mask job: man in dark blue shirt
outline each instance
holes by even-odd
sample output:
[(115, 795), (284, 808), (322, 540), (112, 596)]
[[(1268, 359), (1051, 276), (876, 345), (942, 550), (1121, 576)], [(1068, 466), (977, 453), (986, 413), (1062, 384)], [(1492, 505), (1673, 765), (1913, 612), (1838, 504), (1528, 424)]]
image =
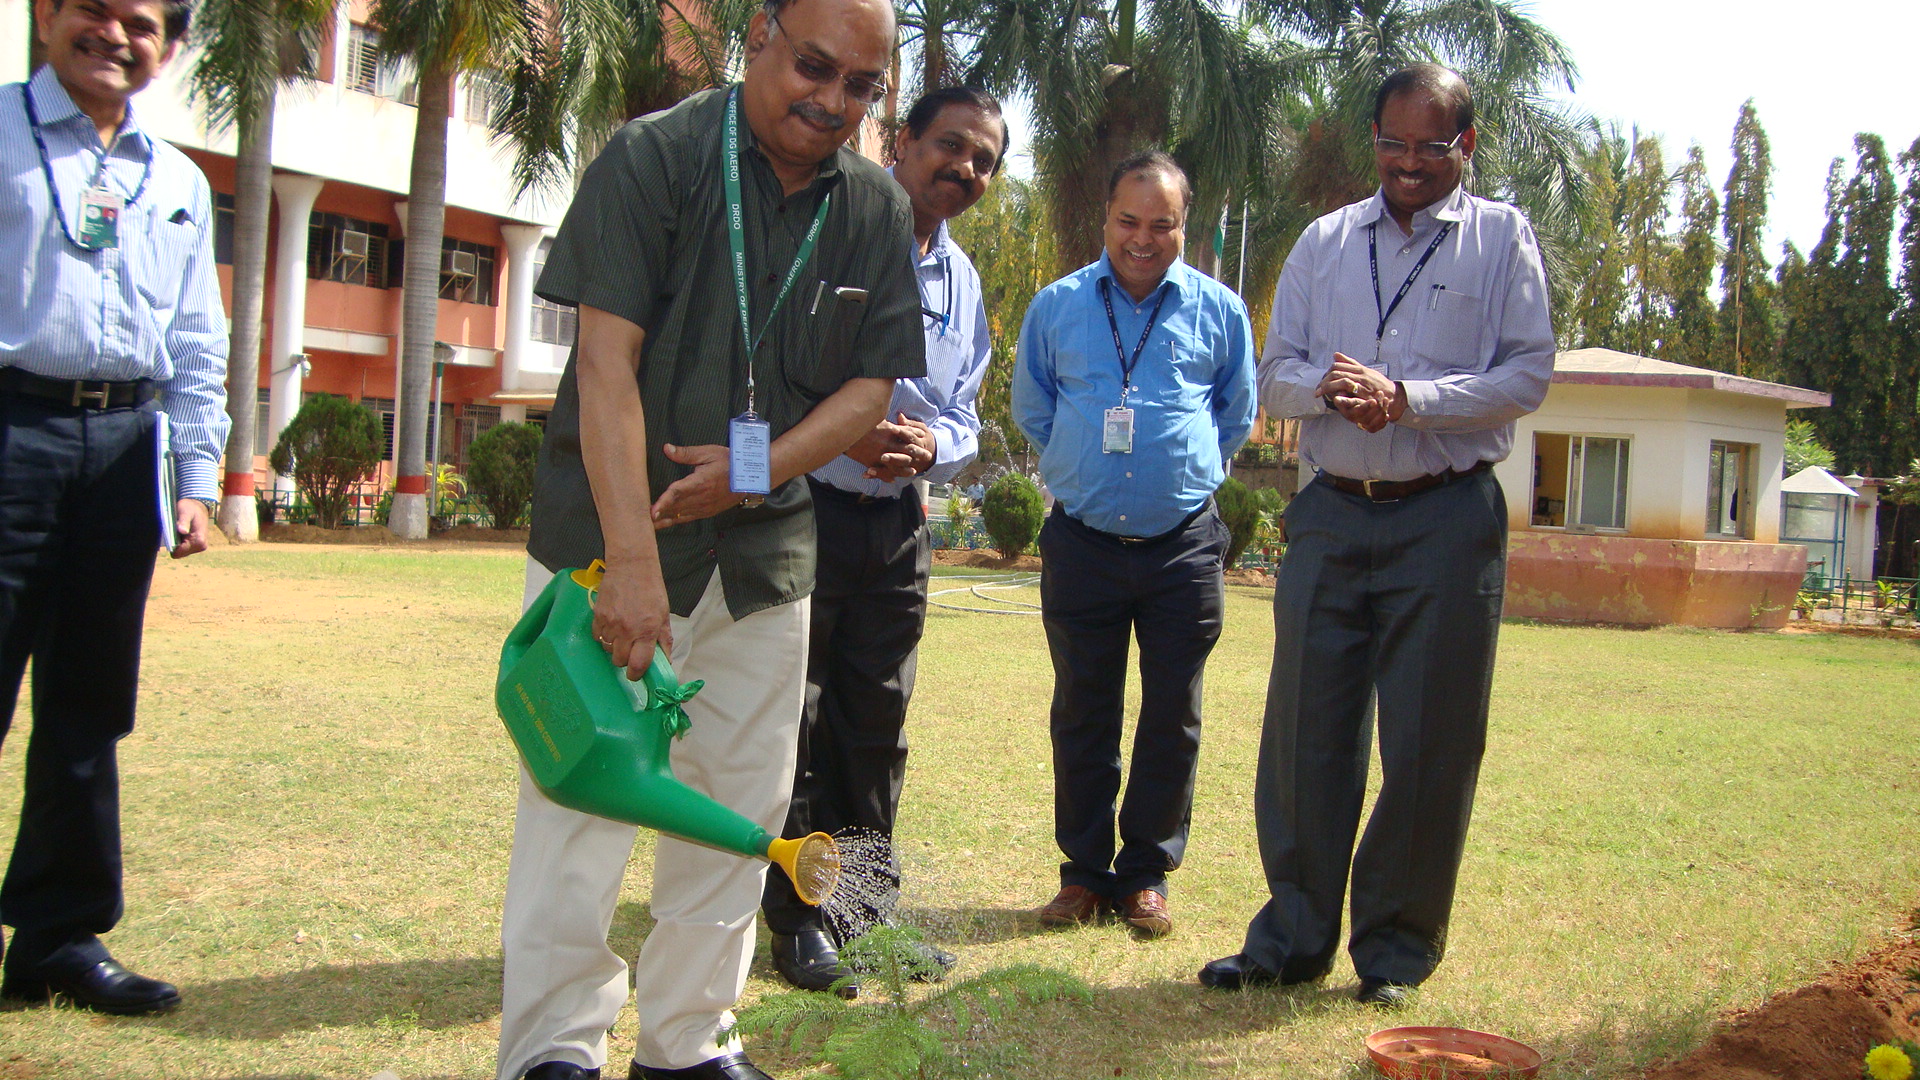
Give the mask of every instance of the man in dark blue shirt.
[[(1077, 925), (1113, 909), (1141, 936), (1161, 937), (1171, 930), (1166, 878), (1184, 855), (1198, 751), (1203, 668), (1221, 630), (1224, 599), (1222, 569), (1229, 534), (1211, 503), (1227, 460), (1249, 432), (1255, 415), (1253, 350), (1246, 308), (1232, 291), (1180, 261), (1191, 188), (1177, 163), (1154, 151), (1124, 161), (1111, 176), (1104, 253), (1098, 261), (1049, 285), (1032, 301), (1022, 329), (1012, 391), (1013, 417), (1041, 455), (1041, 475), (1057, 501), (1041, 535), (1043, 616), (1056, 676), (1050, 723), (1054, 751), (1056, 839), (1065, 855), (1060, 893), (1038, 913), (1046, 926)], [(1141, 644), (1142, 700), (1126, 799), (1114, 812), (1121, 781), (1121, 716), (1130, 634)]]

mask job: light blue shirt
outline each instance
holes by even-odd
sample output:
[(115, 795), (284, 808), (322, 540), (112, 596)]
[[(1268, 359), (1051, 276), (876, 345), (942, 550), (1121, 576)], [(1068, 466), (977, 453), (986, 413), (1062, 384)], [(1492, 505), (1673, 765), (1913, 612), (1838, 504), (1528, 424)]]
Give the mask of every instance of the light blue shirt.
[[(1243, 442), (1255, 419), (1253, 342), (1245, 305), (1228, 287), (1176, 260), (1154, 292), (1137, 305), (1113, 275), (1109, 258), (1104, 252), (1098, 261), (1046, 286), (1030, 304), (1022, 329), (1012, 386), (1012, 413), (1018, 426), (1039, 451), (1042, 477), (1066, 512), (1095, 529), (1124, 536), (1151, 537), (1168, 531), (1205, 504), (1225, 477), (1223, 464)], [(1131, 453), (1102, 452), (1104, 414), (1121, 403), (1123, 369), (1098, 283), (1106, 278), (1121, 339), (1130, 357), (1162, 292), (1166, 299), (1132, 374), (1127, 404), (1135, 413)]]
[[(1260, 366), (1260, 400), (1271, 418), (1302, 417), (1301, 456), (1313, 468), (1352, 479), (1404, 480), (1507, 458), (1517, 418), (1539, 408), (1551, 379), (1555, 350), (1545, 275), (1533, 231), (1518, 208), (1476, 197), (1457, 187), (1450, 196), (1414, 215), (1410, 237), (1393, 220), (1380, 193), (1314, 221), (1292, 249), (1276, 289), (1272, 318)], [(1375, 368), (1405, 386), (1408, 406), (1400, 420), (1371, 435), (1327, 408), (1313, 392), (1334, 362), (1335, 351)], [(1377, 314), (1368, 254), (1370, 224), (1374, 225), (1382, 308), (1391, 300), (1445, 222), (1453, 226), (1389, 320), (1376, 345)]]
[[(927, 376), (897, 380), (886, 418), (892, 422), (901, 412), (928, 425), (936, 443), (934, 461), (921, 476), (932, 483), (946, 483), (977, 456), (979, 423), (975, 402), (989, 363), (990, 338), (980, 278), (973, 263), (951, 238), (943, 221), (930, 241), (928, 254), (917, 259), (916, 270), (923, 308), (939, 313), (939, 317), (924, 315)], [(863, 478), (866, 467), (843, 454), (811, 474), (815, 479), (846, 491), (882, 497), (899, 495), (915, 478), (887, 481)]]
[(70, 243), (54, 213), (45, 171), (30, 127), (23, 95), (29, 86), (68, 227), (79, 237), (81, 201), (105, 152), (93, 121), (76, 107), (50, 67), (41, 67), (28, 83), (0, 86), (0, 161), (6, 162), (6, 195), (0, 199), (0, 266), (6, 267), (12, 286), (0, 288), (0, 363), (54, 379), (156, 380), (170, 425), (179, 497), (218, 498), (217, 473), (230, 423), (223, 405), (228, 336), (214, 259), (212, 198), (205, 176), (183, 153), (138, 128), (131, 107), (105, 169), (103, 181), (125, 199), (132, 199), (151, 163), (146, 190), (118, 216), (118, 247), (87, 252)]

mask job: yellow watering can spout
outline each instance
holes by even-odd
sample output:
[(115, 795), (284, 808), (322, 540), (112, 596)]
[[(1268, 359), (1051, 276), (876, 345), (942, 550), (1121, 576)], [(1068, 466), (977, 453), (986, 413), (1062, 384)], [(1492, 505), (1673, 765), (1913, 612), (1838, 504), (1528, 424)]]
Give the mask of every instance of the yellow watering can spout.
[(816, 906), (831, 895), (840, 878), (839, 850), (823, 832), (795, 840), (778, 839), (745, 817), (680, 783), (671, 773), (670, 744), (691, 726), (683, 705), (704, 686), (699, 680), (680, 684), (665, 654), (658, 649), (643, 679), (636, 684), (611, 662), (592, 634), (592, 599), (605, 570), (597, 560), (589, 568), (558, 573), (509, 635), (502, 651), (495, 705), (537, 787), (557, 804), (719, 849), (775, 862), (790, 876), (801, 899)]

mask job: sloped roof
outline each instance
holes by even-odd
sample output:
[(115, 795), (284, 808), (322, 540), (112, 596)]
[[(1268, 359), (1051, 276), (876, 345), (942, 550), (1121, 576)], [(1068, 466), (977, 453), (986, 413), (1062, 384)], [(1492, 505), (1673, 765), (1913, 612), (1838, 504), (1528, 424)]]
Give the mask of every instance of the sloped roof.
[(1837, 495), (1849, 498), (1858, 498), (1858, 493), (1817, 465), (1808, 467), (1784, 479), (1781, 484), (1782, 493)]
[(1788, 408), (1828, 406), (1831, 399), (1826, 393), (1600, 348), (1588, 348), (1558, 352), (1555, 359), (1554, 383), (1700, 389), (1706, 389), (1785, 401)]

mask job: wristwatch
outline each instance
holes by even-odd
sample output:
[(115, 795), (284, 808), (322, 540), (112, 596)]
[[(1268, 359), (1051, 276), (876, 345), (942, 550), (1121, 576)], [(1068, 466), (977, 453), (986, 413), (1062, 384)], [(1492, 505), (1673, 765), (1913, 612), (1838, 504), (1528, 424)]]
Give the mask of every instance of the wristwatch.
[(765, 500), (764, 495), (754, 494), (749, 494), (743, 496), (739, 504), (740, 508), (753, 508), (761, 506)]
[(205, 506), (210, 516), (216, 515), (220, 505), (219, 500), (210, 498), (194, 498), (193, 501), (199, 502)]

